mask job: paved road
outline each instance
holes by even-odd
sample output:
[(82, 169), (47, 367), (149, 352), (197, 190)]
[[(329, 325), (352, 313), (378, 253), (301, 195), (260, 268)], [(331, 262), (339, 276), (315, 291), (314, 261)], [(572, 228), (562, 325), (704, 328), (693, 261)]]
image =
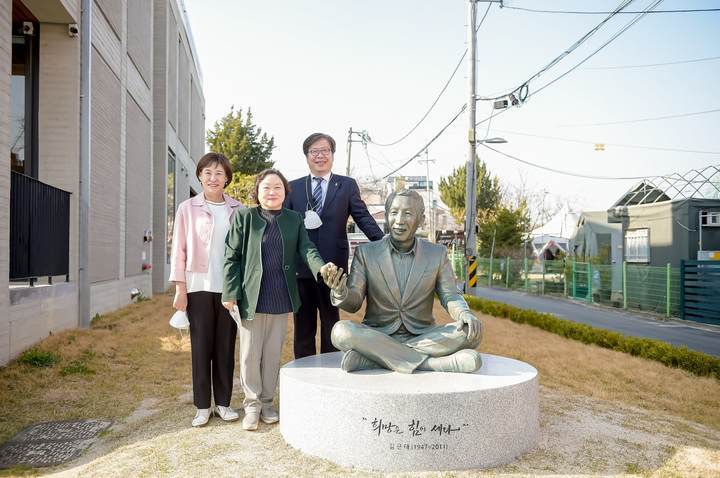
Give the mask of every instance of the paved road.
[(641, 315), (594, 306), (585, 305), (561, 299), (551, 298), (493, 288), (479, 287), (472, 290), (473, 295), (526, 309), (530, 309), (553, 314), (564, 319), (618, 332), (627, 335), (661, 340), (676, 345), (684, 345), (691, 349), (720, 357), (720, 327), (678, 320), (662, 320)]

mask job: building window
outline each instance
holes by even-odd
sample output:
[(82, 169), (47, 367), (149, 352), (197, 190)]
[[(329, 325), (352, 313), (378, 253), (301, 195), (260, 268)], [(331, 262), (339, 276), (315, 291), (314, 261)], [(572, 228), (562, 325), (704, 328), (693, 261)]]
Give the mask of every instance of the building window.
[(175, 204), (175, 191), (176, 175), (175, 156), (172, 150), (168, 150), (167, 177), (166, 183), (167, 185), (167, 209), (166, 213), (167, 217), (167, 240), (166, 263), (170, 264), (170, 260), (172, 249), (172, 238), (174, 226)]
[(37, 178), (37, 108), (38, 86), (37, 78), (38, 58), (38, 38), (39, 24), (32, 22), (13, 22), (10, 109), (10, 138), (11, 170), (23, 174)]
[(628, 230), (625, 234), (625, 247), (626, 261), (636, 263), (650, 263), (649, 229), (637, 229), (635, 230)]

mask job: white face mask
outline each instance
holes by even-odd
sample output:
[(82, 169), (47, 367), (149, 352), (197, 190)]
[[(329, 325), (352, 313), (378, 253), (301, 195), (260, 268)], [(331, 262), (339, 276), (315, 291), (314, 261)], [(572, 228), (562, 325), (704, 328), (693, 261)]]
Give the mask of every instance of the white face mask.
[(304, 223), (305, 227), (309, 230), (316, 229), (322, 226), (322, 221), (319, 216), (315, 211), (311, 210), (307, 210), (305, 213)]
[(189, 321), (187, 315), (185, 311), (176, 311), (170, 319), (169, 324), (173, 327), (180, 330), (184, 330), (189, 328)]

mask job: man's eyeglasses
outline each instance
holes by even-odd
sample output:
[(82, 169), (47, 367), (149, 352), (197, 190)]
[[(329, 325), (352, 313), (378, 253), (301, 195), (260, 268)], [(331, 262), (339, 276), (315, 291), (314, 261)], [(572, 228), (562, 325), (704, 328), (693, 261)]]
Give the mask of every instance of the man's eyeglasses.
[(324, 156), (328, 156), (332, 153), (331, 149), (325, 148), (323, 149), (312, 149), (308, 151), (308, 154), (312, 157), (317, 157), (321, 155)]

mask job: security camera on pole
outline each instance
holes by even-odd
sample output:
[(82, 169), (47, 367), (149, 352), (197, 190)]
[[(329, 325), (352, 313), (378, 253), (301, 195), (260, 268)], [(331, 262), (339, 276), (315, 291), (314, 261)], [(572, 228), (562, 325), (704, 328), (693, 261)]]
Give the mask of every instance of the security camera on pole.
[(476, 222), (476, 173), (475, 168), (476, 146), (476, 129), (475, 125), (476, 117), (476, 86), (475, 82), (476, 34), (475, 30), (476, 18), (476, 0), (469, 0), (468, 39), (469, 90), (468, 107), (468, 138), (469, 146), (466, 167), (466, 201), (465, 236), (465, 254), (467, 261), (467, 291), (477, 285), (476, 238), (475, 226)]

